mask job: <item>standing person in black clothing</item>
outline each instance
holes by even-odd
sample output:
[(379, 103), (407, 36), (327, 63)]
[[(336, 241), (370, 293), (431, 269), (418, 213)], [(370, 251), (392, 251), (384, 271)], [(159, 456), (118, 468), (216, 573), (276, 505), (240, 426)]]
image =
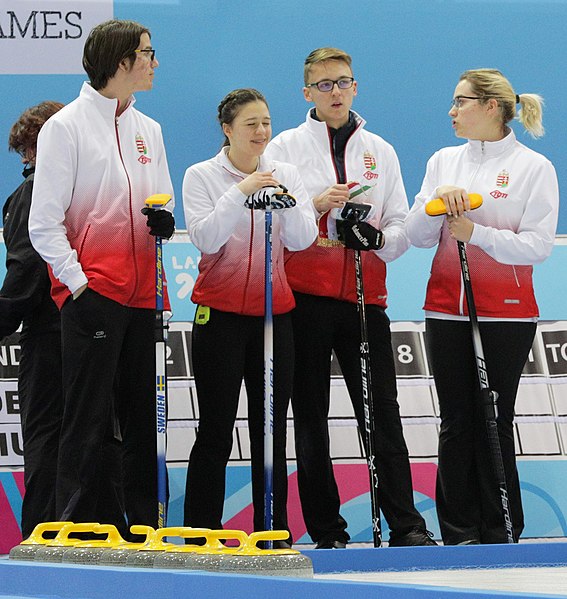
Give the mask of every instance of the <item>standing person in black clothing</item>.
[[(225, 137), (224, 145), (217, 156), (188, 168), (182, 185), (187, 228), (193, 242), (203, 254), (191, 301), (198, 305), (192, 335), (192, 353), (199, 408), (199, 428), (189, 461), (185, 505), (185, 526), (221, 528), (225, 494), (226, 466), (232, 449), (233, 431), (243, 380), (246, 388), (251, 455), (252, 489), (255, 531), (264, 529), (264, 364), (265, 260), (264, 211), (252, 208), (255, 196), (285, 186), (298, 202), (294, 207), (275, 211), (272, 234), (272, 307), (274, 316), (273, 471), (273, 525), (275, 529), (287, 529), (286, 419), (293, 378), (293, 344), (290, 312), (294, 306), (293, 294), (286, 280), (284, 266), (284, 247), (301, 249), (309, 246), (317, 232), (306, 193), (296, 168), (288, 164), (264, 160), (264, 151), (271, 137), (271, 120), (266, 98), (255, 89), (243, 88), (228, 93), (218, 106), (218, 119)], [(280, 548), (291, 545), (291, 537), (286, 541), (275, 541)], [(220, 371), (211, 366), (223, 363)]]
[[(365, 120), (350, 109), (358, 90), (349, 54), (336, 48), (318, 48), (306, 58), (304, 70), (304, 98), (314, 105), (301, 126), (281, 133), (272, 141), (267, 151), (271, 158), (295, 164), (311, 199), (313, 213), (318, 219), (319, 236), (309, 248), (286, 254), (286, 275), (295, 297), (296, 307), (292, 314), (295, 348), (295, 376), (292, 400), (300, 498), (307, 530), (318, 548), (342, 548), (348, 541), (347, 524), (340, 514), (340, 500), (329, 451), (328, 417), (330, 401), (330, 370), (332, 350), (336, 354), (349, 392), (360, 430), (365, 431), (360, 361), (360, 330), (356, 293), (353, 249), (362, 250), (362, 256), (374, 403), (376, 464), (380, 485), (380, 507), (390, 528), (389, 546), (436, 545), (427, 532), (424, 520), (414, 506), (409, 457), (403, 434), (397, 399), (396, 378), (389, 319), (386, 313), (386, 264), (402, 255), (410, 246), (403, 227), (408, 207), (397, 156), (391, 145), (365, 128)], [(345, 226), (344, 241), (337, 236), (337, 214), (348, 199), (371, 204), (373, 212), (355, 230)]]
[(61, 368), (60, 315), (50, 295), (51, 285), (46, 264), (31, 245), (28, 230), (28, 221), (34, 177), (37, 135), (47, 119), (62, 108), (63, 104), (47, 101), (27, 109), (13, 125), (9, 137), (9, 149), (20, 154), (25, 167), (23, 173), (25, 180), (7, 200), (3, 209), (3, 232), (7, 255), (6, 262), (7, 271), (0, 293), (0, 337), (5, 337), (15, 332), (23, 321), (20, 339), (21, 350), (18, 377), (18, 391), (23, 441), (25, 495), (23, 500), (21, 524), (23, 538), (27, 538), (37, 523), (55, 520), (55, 484), (58, 449), (63, 403)]
[[(436, 509), (444, 545), (494, 544), (518, 540), (525, 526), (516, 456), (514, 413), (520, 379), (536, 333), (539, 311), (534, 291), (533, 268), (552, 254), (559, 212), (559, 187), (555, 168), (547, 158), (520, 142), (510, 125), (516, 118), (534, 139), (543, 136), (543, 99), (537, 94), (525, 93), (518, 95), (507, 78), (498, 69), (482, 68), (463, 71), (456, 85), (448, 114), (456, 137), (466, 142), (439, 150), (429, 159), (423, 182), (406, 222), (408, 236), (416, 247), (437, 248), (430, 271), (425, 302), (426, 343), (439, 403), (441, 420), (436, 488)], [(487, 380), (497, 396), (497, 429), (505, 474), (507, 509), (511, 524), (505, 521), (502, 502), (503, 492), (495, 476), (478, 373), (478, 361), (472, 341), (468, 301), (464, 303), (462, 276), (457, 241), (465, 244), (483, 350)], [(425, 213), (425, 205), (437, 196), (443, 200), (448, 216), (432, 218)], [(483, 196), (482, 207), (470, 213), (470, 192)]]
[[(174, 218), (170, 210), (154, 210), (147, 216), (142, 212), (147, 198), (156, 193), (173, 194), (161, 128), (157, 122), (136, 109), (134, 93), (152, 89), (158, 63), (149, 28), (132, 21), (110, 20), (93, 27), (85, 43), (82, 62), (90, 81), (83, 83), (79, 96), (46, 123), (38, 138), (38, 160), (29, 221), (30, 240), (52, 269), (52, 295), (61, 312), (63, 372), (65, 402), (58, 460), (57, 487), (57, 515), (63, 520), (114, 524), (128, 536), (127, 525), (142, 524), (156, 527), (158, 523), (155, 379), (155, 236), (170, 238), (174, 231)], [(115, 456), (120, 441), (122, 466)], [(164, 287), (164, 308), (170, 308)]]

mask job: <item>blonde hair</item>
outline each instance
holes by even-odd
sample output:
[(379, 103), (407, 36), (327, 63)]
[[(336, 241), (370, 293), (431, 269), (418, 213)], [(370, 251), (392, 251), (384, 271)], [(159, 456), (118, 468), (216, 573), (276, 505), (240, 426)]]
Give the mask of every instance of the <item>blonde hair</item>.
[(346, 63), (352, 71), (352, 59), (349, 54), (337, 48), (329, 47), (323, 47), (312, 51), (305, 60), (304, 67), (304, 84), (308, 86), (311, 66), (315, 64), (332, 60), (342, 61)]
[[(544, 100), (539, 94), (523, 94), (517, 95), (506, 77), (497, 69), (482, 68), (465, 71), (460, 77), (459, 81), (465, 80), (470, 83), (474, 95), (479, 96), (481, 102), (483, 103), (492, 98), (497, 100), (501, 110), (503, 126), (515, 118), (521, 123), (529, 134), (535, 138), (543, 136), (545, 131), (542, 122)], [(516, 106), (519, 102), (521, 107), (516, 117)]]

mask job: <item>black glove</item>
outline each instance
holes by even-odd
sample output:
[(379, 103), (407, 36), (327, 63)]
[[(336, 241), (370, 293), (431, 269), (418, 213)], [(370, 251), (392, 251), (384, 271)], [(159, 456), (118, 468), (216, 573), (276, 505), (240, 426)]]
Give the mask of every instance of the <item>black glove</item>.
[(287, 188), (281, 186), (276, 188), (272, 187), (262, 188), (246, 198), (245, 205), (248, 208), (256, 210), (266, 210), (269, 206), (271, 210), (277, 210), (294, 207), (297, 204), (295, 198), (289, 194)]
[(355, 222), (342, 220), (344, 221), (337, 221), (337, 230), (339, 238), (345, 245), (348, 249), (360, 250), (364, 251), (381, 249), (383, 246), (383, 233), (367, 222)]
[(163, 209), (156, 210), (145, 206), (141, 211), (143, 214), (147, 216), (147, 225), (150, 229), (149, 233), (154, 236), (169, 239), (173, 235), (175, 228), (175, 220), (172, 213)]

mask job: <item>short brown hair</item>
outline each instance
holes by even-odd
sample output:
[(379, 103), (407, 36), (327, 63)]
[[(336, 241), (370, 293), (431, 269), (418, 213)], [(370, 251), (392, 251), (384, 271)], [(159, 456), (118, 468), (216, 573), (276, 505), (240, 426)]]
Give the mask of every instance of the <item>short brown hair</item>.
[(150, 30), (136, 22), (125, 20), (109, 20), (94, 27), (89, 34), (84, 47), (82, 63), (92, 86), (96, 90), (103, 89), (117, 72), (120, 62), (125, 59), (129, 59), (132, 65), (136, 58), (135, 50), (139, 47), (141, 34), (147, 33), (151, 37)]
[(344, 51), (337, 48), (329, 47), (323, 47), (314, 50), (309, 54), (305, 60), (304, 67), (304, 81), (305, 85), (308, 85), (310, 72), (312, 65), (330, 60), (344, 61), (352, 71), (352, 59), (350, 55)]
[(9, 136), (9, 150), (14, 151), (23, 156), (28, 149), (35, 148), (37, 144), (37, 139), (40, 129), (49, 118), (65, 106), (61, 103), (53, 101), (44, 101), (44, 102), (26, 109), (12, 126)]

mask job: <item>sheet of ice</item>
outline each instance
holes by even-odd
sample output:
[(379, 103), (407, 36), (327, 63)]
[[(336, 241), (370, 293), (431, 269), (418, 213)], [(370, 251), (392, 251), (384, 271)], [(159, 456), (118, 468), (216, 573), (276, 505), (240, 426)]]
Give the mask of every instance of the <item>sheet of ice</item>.
[(480, 569), (473, 568), (461, 569), (390, 572), (355, 572), (320, 574), (315, 574), (315, 579), (326, 580), (340, 580), (410, 584), (411, 585), (428, 585), (464, 589), (492, 590), (540, 594), (555, 595), (567, 597), (567, 567), (520, 567), (518, 568), (502, 568)]

